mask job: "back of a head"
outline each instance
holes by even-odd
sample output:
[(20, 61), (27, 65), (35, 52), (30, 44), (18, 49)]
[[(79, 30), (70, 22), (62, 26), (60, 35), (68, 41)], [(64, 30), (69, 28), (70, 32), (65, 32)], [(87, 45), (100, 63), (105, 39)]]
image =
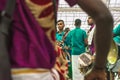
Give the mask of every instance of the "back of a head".
[(76, 19), (75, 22), (75, 26), (79, 27), (81, 24), (81, 20), (80, 19)]

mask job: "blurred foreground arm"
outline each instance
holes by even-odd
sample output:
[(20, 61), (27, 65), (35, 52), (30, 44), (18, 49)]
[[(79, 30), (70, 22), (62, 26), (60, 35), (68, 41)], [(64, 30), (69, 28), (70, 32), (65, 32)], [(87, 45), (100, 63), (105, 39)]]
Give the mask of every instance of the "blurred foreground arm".
[(86, 74), (85, 80), (95, 80), (93, 79), (101, 80), (105, 80), (104, 77), (105, 77), (104, 73), (105, 75), (105, 68), (107, 57), (107, 55), (109, 51), (111, 41), (112, 37), (113, 20), (112, 16), (110, 12), (107, 8), (101, 1), (102, 0), (77, 0), (79, 6), (90, 16), (95, 20), (96, 28), (95, 40), (96, 52), (96, 57), (95, 64), (93, 68), (89, 74), (87, 76)]

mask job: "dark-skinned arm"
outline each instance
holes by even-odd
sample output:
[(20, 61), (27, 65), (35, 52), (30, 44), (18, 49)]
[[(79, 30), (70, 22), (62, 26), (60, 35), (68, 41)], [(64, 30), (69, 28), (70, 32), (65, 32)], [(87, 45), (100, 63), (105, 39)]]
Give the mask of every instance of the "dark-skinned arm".
[(113, 19), (111, 14), (107, 8), (101, 1), (102, 0), (77, 0), (79, 6), (90, 16), (95, 20), (96, 28), (95, 41), (96, 51), (96, 55), (95, 64), (94, 68), (98, 68), (103, 69), (101, 68), (105, 69), (106, 62), (107, 58), (106, 60), (107, 57), (110, 46), (110, 45), (112, 38), (112, 33), (113, 23)]

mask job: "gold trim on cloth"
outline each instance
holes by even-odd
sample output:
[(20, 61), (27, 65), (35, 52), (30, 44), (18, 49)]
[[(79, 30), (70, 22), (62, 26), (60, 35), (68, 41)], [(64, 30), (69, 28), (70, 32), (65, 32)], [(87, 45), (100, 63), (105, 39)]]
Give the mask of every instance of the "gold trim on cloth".
[(18, 74), (31, 73), (41, 73), (50, 72), (50, 70), (48, 69), (34, 69), (27, 68), (23, 69), (12, 69), (12, 74), (15, 74), (13, 75)]

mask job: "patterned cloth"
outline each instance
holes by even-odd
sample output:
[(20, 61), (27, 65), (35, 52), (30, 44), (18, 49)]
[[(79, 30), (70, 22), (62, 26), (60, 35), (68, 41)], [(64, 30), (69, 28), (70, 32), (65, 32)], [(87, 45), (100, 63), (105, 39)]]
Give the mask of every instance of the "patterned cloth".
[(60, 76), (60, 80), (66, 80), (67, 76), (68, 68), (68, 62), (66, 58), (65, 52), (63, 51), (61, 47), (57, 46), (57, 54), (58, 52), (57, 57), (55, 67), (58, 72), (59, 72)]
[[(13, 70), (17, 68), (20, 72), (21, 70), (18, 69), (25, 68), (29, 68), (29, 70), (34, 69), (38, 69), (42, 68), (51, 70), (53, 68), (56, 61), (56, 52), (54, 48), (55, 42), (55, 37), (54, 12), (53, 4), (52, 0), (16, 0), (16, 5), (14, 14), (13, 18), (11, 36), (11, 45), (9, 49), (9, 53), (11, 66)], [(0, 0), (0, 11), (1, 11), (5, 8), (6, 0)], [(69, 4), (71, 6), (75, 5), (76, 4), (76, 0), (66, 0)], [(27, 75), (27, 77), (30, 77), (30, 75)], [(49, 80), (47, 79), (42, 79), (45, 80)], [(20, 78), (23, 78), (24, 74), (23, 76)], [(23, 80), (27, 80), (26, 78)], [(57, 5), (59, 3), (55, 4)], [(51, 77), (50, 80), (52, 80)], [(56, 0), (57, 1), (58, 3), (58, 0)], [(40, 74), (35, 74), (38, 75)], [(18, 80), (20, 79), (15, 79)], [(35, 80), (35, 78), (33, 79)], [(42, 80), (41, 78), (40, 80)]]
[(90, 49), (90, 53), (93, 55), (95, 52), (94, 39), (95, 26), (96, 27), (93, 23), (93, 26), (92, 24), (88, 34), (88, 44)]
[(35, 69), (25, 68), (19, 69), (21, 68), (17, 69), (12, 69), (12, 76), (13, 80), (60, 80), (59, 75), (55, 69), (52, 69), (51, 71), (48, 69)]

